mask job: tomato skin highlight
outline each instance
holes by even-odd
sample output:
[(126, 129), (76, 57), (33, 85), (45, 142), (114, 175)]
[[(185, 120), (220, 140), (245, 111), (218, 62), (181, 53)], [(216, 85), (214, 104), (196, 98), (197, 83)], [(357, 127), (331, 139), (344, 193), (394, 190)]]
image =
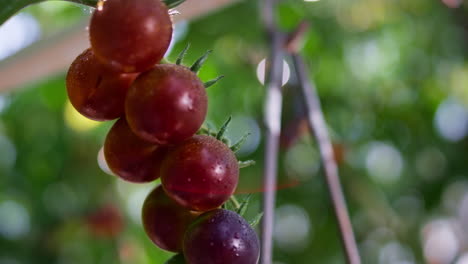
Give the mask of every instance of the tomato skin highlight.
[(167, 150), (163, 147), (145, 141), (136, 136), (129, 128), (125, 118), (121, 118), (113, 125), (106, 138), (104, 146), (104, 154), (108, 165), (112, 172), (122, 179), (130, 182), (139, 183), (150, 182), (160, 177), (159, 171), (160, 165)]
[(239, 167), (234, 153), (223, 143), (213, 137), (202, 135), (197, 135), (173, 147), (164, 160), (161, 166), (161, 178), (162, 184), (167, 194), (173, 199), (181, 205), (195, 211), (207, 211), (217, 208), (227, 201), (234, 192), (238, 183), (239, 173)]
[(148, 70), (162, 59), (168, 48), (171, 41), (173, 28), (171, 19), (166, 6), (159, 0), (108, 0), (102, 3), (102, 7), (98, 7), (93, 14), (90, 22), (89, 31), (91, 46), (97, 57), (101, 62), (106, 64), (118, 71), (125, 72), (140, 72)]
[(195, 134), (201, 126), (205, 119), (207, 111), (207, 95), (203, 84), (199, 78), (185, 66), (164, 64), (161, 64), (156, 66), (151, 70), (142, 74), (137, 78), (128, 92), (125, 104), (126, 117), (130, 126), (135, 134), (148, 141), (163, 145), (179, 143)]
[(199, 214), (200, 213), (193, 212), (179, 205), (167, 196), (162, 187), (163, 186), (158, 186), (151, 192), (145, 200), (142, 210), (142, 220), (145, 231), (151, 240), (160, 248), (168, 251), (177, 252), (181, 252), (182, 250), (183, 238), (186, 230)]
[(222, 209), (217, 209), (203, 214), (189, 227), (184, 238), (184, 253), (187, 263), (194, 264), (258, 264), (260, 247), (258, 238), (255, 232), (243, 218), (234, 212)]
[(98, 61), (91, 49), (87, 49), (74, 60), (69, 69), (66, 79), (66, 84), (68, 96), (71, 103), (77, 111), (87, 118), (98, 121), (103, 121), (112, 120), (124, 115), (124, 104), (126, 95), (129, 88), (137, 76), (137, 74), (128, 74), (113, 72)]

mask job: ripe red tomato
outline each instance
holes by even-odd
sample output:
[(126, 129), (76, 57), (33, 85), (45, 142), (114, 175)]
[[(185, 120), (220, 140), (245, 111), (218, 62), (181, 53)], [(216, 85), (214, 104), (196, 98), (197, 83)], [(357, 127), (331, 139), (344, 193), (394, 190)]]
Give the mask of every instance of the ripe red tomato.
[(159, 172), (160, 164), (166, 152), (166, 148), (145, 141), (136, 136), (129, 128), (125, 118), (121, 118), (113, 125), (106, 138), (104, 146), (104, 154), (108, 165), (112, 172), (124, 180), (137, 183), (148, 182), (155, 180), (159, 177)]
[(195, 134), (205, 120), (207, 109), (207, 97), (204, 85), (197, 76), (186, 67), (178, 65), (161, 64), (156, 66), (151, 70), (142, 74), (137, 78), (128, 92), (125, 104), (126, 116), (129, 124), (134, 133), (144, 139), (155, 143), (162, 144), (178, 143), (190, 137)]
[(197, 135), (177, 145), (168, 153), (161, 166), (161, 178), (162, 184), (167, 194), (177, 202), (183, 206), (196, 211), (207, 211), (218, 207), (228, 200), (233, 193), (238, 183), (239, 169), (237, 160), (234, 154), (225, 144), (213, 137), (202, 135)]
[(113, 72), (97, 61), (91, 49), (87, 49), (83, 53), (79, 55), (71, 65), (67, 75), (66, 83), (69, 100), (78, 112), (91, 119), (98, 121), (102, 121), (116, 119), (124, 114), (124, 105), (126, 93), (138, 74), (126, 74)]
[(179, 205), (167, 196), (162, 187), (158, 186), (150, 193), (143, 204), (142, 215), (142, 220), (145, 231), (151, 240), (159, 247), (165, 250), (176, 252), (182, 252), (182, 247), (183, 239), (185, 232), (188, 227), (199, 214), (189, 210)]
[(169, 46), (172, 36), (172, 22), (166, 6), (159, 0), (108, 0), (103, 2), (103, 6), (96, 9), (91, 19), (89, 29), (91, 46), (97, 57), (100, 61), (111, 66), (119, 71), (126, 72), (141, 72), (149, 69), (162, 59)]

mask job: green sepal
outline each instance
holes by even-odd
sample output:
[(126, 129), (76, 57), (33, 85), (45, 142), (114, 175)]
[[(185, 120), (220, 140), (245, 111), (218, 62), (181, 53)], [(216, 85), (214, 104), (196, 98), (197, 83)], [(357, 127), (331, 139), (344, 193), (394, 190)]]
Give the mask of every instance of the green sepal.
[(251, 135), (251, 133), (247, 133), (243, 135), (240, 140), (230, 147), (230, 148), (233, 152), (237, 152), (242, 146), (245, 142), (247, 138)]
[(222, 126), (219, 131), (216, 135), (216, 139), (221, 140), (223, 137), (232, 119), (232, 116), (229, 116), (228, 118)]
[(249, 220), (249, 225), (253, 228), (255, 228), (258, 224), (263, 216), (263, 212), (262, 212), (258, 214), (250, 221)]
[(228, 138), (224, 137), (223, 136), (221, 140), (225, 145), (230, 146), (231, 144), (231, 140)]
[(179, 254), (175, 255), (165, 262), (164, 264), (186, 264), (186, 262), (183, 255), (182, 254)]
[(195, 73), (198, 73), (201, 68), (207, 59), (210, 53), (212, 53), (212, 50), (208, 50), (205, 54), (195, 61), (195, 62), (190, 68), (191, 71)]
[(168, 59), (164, 58), (160, 60), (162, 61), (159, 62), (159, 64), (171, 64), (171, 63)]
[(237, 209), (233, 202), (231, 200), (227, 200), (222, 206), (222, 208), (228, 210), (232, 211), (236, 211)]
[(243, 168), (245, 168), (256, 164), (257, 163), (253, 160), (248, 160), (246, 161), (238, 161), (238, 165), (240, 169)]
[(190, 43), (187, 43), (187, 45), (185, 47), (178, 56), (176, 60), (176, 65), (181, 65), (185, 56), (186, 55), (188, 50), (190, 47)]
[(210, 133), (210, 131), (208, 127), (204, 126), (203, 126), (195, 133), (198, 135), (209, 135)]
[(239, 207), (236, 211), (239, 215), (244, 216), (248, 208), (250, 201), (252, 195), (250, 193), (241, 203)]
[(187, 0), (163, 0), (163, 1), (165, 4), (169, 9), (174, 8), (185, 2)]
[(226, 76), (222, 75), (212, 80), (205, 82), (204, 85), (205, 88), (208, 88), (214, 85), (220, 80)]

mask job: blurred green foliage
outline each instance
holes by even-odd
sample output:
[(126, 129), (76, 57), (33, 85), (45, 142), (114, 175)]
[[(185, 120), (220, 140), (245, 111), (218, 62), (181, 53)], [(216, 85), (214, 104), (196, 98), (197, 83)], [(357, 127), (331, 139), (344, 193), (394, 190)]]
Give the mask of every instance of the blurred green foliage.
[[(277, 13), (282, 29), (291, 31), (302, 19), (310, 22), (313, 28), (307, 33), (302, 52), (311, 67), (310, 75), (317, 86), (336, 151), (343, 183), (364, 263), (454, 263), (468, 246), (465, 239), (456, 239), (457, 247), (444, 259), (430, 254), (429, 240), (433, 219), (444, 219), (450, 222), (457, 237), (468, 238), (467, 220), (463, 199), (468, 193), (467, 180), (468, 124), (467, 5), (458, 0), (346, 0), (309, 2), (294, 0), (283, 0)], [(138, 218), (142, 200), (154, 184), (132, 185), (105, 174), (98, 166), (97, 155), (111, 123), (96, 125), (77, 120), (67, 107), (64, 77), (65, 72), (9, 94), (0, 94), (0, 264), (37, 263), (162, 263), (172, 255), (153, 246), (145, 236)], [(253, 217), (260, 209), (261, 182), (263, 153), (262, 120), (264, 88), (256, 78), (257, 65), (266, 56), (268, 48), (258, 14), (258, 1), (247, 0), (203, 18), (176, 25), (180, 35), (168, 57), (172, 62), (189, 41), (192, 46), (185, 60), (188, 65), (210, 48), (215, 50), (199, 74), (205, 82), (222, 74), (227, 77), (209, 89), (209, 123), (218, 126), (231, 114), (235, 119), (227, 135), (236, 142), (247, 130), (254, 133), (239, 158), (257, 160), (257, 165), (242, 170), (239, 193), (255, 192), (247, 217)], [(302, 109), (295, 79), (292, 75), (284, 90), (285, 94), (283, 147), (280, 162), (275, 258), (278, 263), (344, 263), (337, 229), (320, 168), (316, 145), (304, 126)], [(73, 25), (89, 14), (89, 8), (67, 3), (50, 2), (30, 7), (25, 11), (38, 19), (44, 36)], [(98, 235), (89, 216), (110, 204), (119, 209), (123, 223), (123, 229), (110, 236)], [(120, 219), (118, 215), (109, 218), (112, 222)]]

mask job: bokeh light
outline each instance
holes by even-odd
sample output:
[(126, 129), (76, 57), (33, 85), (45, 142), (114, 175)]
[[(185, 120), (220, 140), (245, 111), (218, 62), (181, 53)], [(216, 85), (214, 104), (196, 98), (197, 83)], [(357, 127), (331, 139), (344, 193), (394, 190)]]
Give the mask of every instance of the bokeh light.
[[(266, 59), (264, 59), (260, 61), (257, 67), (257, 77), (261, 84), (263, 85), (265, 82), (265, 73), (266, 63)], [(290, 68), (288, 63), (285, 61), (283, 61), (283, 70), (282, 81), (282, 85), (285, 85), (289, 81), (291, 74)]]
[(383, 183), (393, 183), (397, 181), (400, 177), (403, 169), (404, 161), (402, 157), (400, 152), (393, 146), (387, 143), (381, 142), (374, 142), (367, 145), (368, 149), (366, 159), (366, 167), (369, 174), (372, 178), (378, 182)]
[(21, 238), (27, 234), (30, 230), (31, 226), (31, 222), (29, 213), (25, 206), (20, 203), (16, 201), (10, 200), (5, 200), (0, 202), (0, 235), (8, 239), (17, 239)]
[(237, 153), (236, 153), (238, 157), (243, 157), (248, 155), (256, 151), (260, 143), (261, 137), (261, 131), (258, 122), (252, 118), (247, 116), (232, 116), (231, 122), (227, 131), (226, 132), (226, 137), (230, 139), (232, 143), (236, 143), (243, 136), (247, 133), (250, 133), (246, 140), (242, 146)]
[(443, 3), (447, 6), (451, 8), (458, 8), (463, 2), (463, 0), (442, 0)]
[(457, 255), (460, 248), (459, 241), (456, 234), (457, 233), (454, 226), (454, 222), (450, 219), (440, 219), (438, 220), (434, 220), (425, 225), (423, 229), (423, 250), (426, 261), (430, 264), (448, 264), (452, 262)]
[(299, 251), (304, 249), (307, 245), (308, 240), (311, 235), (312, 227), (308, 214), (304, 209), (298, 206), (290, 204), (283, 205), (277, 208), (275, 218), (274, 239), (278, 246), (289, 251)]
[(458, 102), (452, 98), (448, 98), (440, 104), (435, 115), (434, 124), (437, 130), (442, 137), (447, 140), (452, 142), (456, 142), (464, 138), (468, 131), (468, 111), (466, 107)]
[(22, 262), (21, 262), (17, 259), (10, 257), (5, 256), (1, 256), (0, 259), (0, 264), (22, 264)]
[(122, 200), (125, 201), (125, 205), (126, 213), (135, 224), (141, 225), (141, 211), (143, 203), (149, 193), (154, 189), (155, 183), (136, 184), (124, 181), (116, 177), (116, 185), (117, 191)]
[(456, 264), (468, 264), (468, 253), (464, 253), (466, 254), (461, 255), (457, 260), (455, 263)]
[(307, 144), (296, 144), (291, 148), (287, 151), (284, 160), (284, 165), (288, 176), (292, 179), (304, 181), (316, 175), (320, 167), (320, 159), (319, 155), (315, 149), (311, 146)]
[(415, 164), (416, 169), (420, 177), (424, 179), (429, 181), (431, 180), (435, 180), (443, 175), (447, 162), (446, 158), (442, 152), (438, 149), (434, 147), (429, 147), (422, 150), (417, 154)]
[(41, 32), (39, 24), (35, 18), (31, 15), (26, 13), (21, 13), (8, 20), (5, 24), (0, 27), (0, 60), (10, 56), (21, 49), (29, 45), (39, 39)]
[(67, 125), (72, 129), (78, 132), (85, 132), (93, 129), (100, 125), (102, 123), (95, 121), (91, 120), (83, 116), (77, 111), (76, 110), (68, 100), (67, 103), (65, 107), (64, 118)]
[(15, 163), (17, 154), (16, 149), (14, 145), (9, 138), (8, 138), (0, 132), (0, 169), (10, 169)]
[(105, 158), (104, 151), (104, 149), (105, 148), (101, 147), (98, 153), (97, 158), (98, 165), (102, 171), (109, 175), (115, 175), (111, 170), (109, 167)]
[(380, 250), (379, 255), (379, 264), (415, 264), (413, 254), (410, 249), (407, 248), (400, 243), (396, 241), (391, 241), (383, 246)]
[(5, 95), (0, 95), (0, 113), (7, 107), (9, 102), (8, 101), (8, 97), (4, 96)]

